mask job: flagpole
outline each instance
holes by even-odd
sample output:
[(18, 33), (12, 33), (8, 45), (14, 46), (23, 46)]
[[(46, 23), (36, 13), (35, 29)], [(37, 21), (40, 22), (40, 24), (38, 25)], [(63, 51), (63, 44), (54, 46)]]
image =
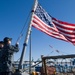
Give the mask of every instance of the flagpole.
[(31, 32), (30, 34), (30, 45), (29, 56), (29, 75), (31, 75)]
[(18, 68), (19, 70), (22, 69), (22, 65), (25, 53), (27, 46), (29, 38), (31, 31), (31, 26), (32, 28), (31, 23), (32, 17), (36, 8), (37, 2), (37, 0), (35, 0), (32, 12), (30, 21), (27, 32), (24, 42), (23, 47), (22, 53), (20, 59), (19, 65)]

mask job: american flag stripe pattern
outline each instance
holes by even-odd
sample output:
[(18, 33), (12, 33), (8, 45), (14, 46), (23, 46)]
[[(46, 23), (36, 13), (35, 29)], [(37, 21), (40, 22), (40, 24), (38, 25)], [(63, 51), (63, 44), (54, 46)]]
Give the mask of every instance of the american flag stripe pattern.
[(34, 12), (33, 17), (32, 15), (32, 20), (31, 25), (41, 31), (52, 37), (62, 40), (69, 42), (70, 42), (75, 45), (75, 24), (72, 24), (58, 20), (55, 18), (49, 15), (43, 8), (41, 8), (43, 7), (38, 4), (35, 11)]

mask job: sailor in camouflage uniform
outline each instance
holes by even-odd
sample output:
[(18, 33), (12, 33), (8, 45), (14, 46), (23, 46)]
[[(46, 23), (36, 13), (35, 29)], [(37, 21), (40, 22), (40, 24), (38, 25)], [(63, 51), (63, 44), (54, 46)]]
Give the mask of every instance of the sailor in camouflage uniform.
[(4, 40), (4, 47), (2, 51), (2, 55), (1, 58), (2, 56), (1, 62), (2, 60), (1, 68), (2, 66), (1, 71), (1, 75), (12, 75), (12, 57), (14, 52), (18, 52), (19, 51), (18, 44), (14, 45), (16, 46), (11, 45), (11, 41), (12, 39), (8, 37), (5, 37)]

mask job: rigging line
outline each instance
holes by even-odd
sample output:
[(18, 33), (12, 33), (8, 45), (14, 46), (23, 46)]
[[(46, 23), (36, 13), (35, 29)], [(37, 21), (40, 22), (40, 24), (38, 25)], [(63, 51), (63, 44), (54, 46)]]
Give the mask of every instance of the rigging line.
[(27, 18), (21, 31), (17, 39), (16, 43), (20, 43), (19, 42), (22, 37), (24, 33), (23, 32), (27, 24), (29, 17), (32, 12), (31, 10), (33, 9), (31, 8), (30, 12), (28, 14)]
[(28, 16), (22, 29), (20, 33), (21, 35), (25, 27), (28, 20), (31, 13), (30, 11), (28, 15)]
[(24, 28), (25, 28), (28, 21), (29, 17), (31, 13), (30, 11), (26, 20), (22, 29), (18, 38), (16, 42), (17, 44), (19, 42), (23, 35)]

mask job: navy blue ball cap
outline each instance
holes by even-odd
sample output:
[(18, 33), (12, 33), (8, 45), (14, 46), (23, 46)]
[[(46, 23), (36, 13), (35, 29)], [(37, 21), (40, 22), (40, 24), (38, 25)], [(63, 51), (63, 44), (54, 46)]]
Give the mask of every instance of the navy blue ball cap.
[(4, 40), (4, 42), (11, 41), (12, 39), (13, 38), (5, 37)]

